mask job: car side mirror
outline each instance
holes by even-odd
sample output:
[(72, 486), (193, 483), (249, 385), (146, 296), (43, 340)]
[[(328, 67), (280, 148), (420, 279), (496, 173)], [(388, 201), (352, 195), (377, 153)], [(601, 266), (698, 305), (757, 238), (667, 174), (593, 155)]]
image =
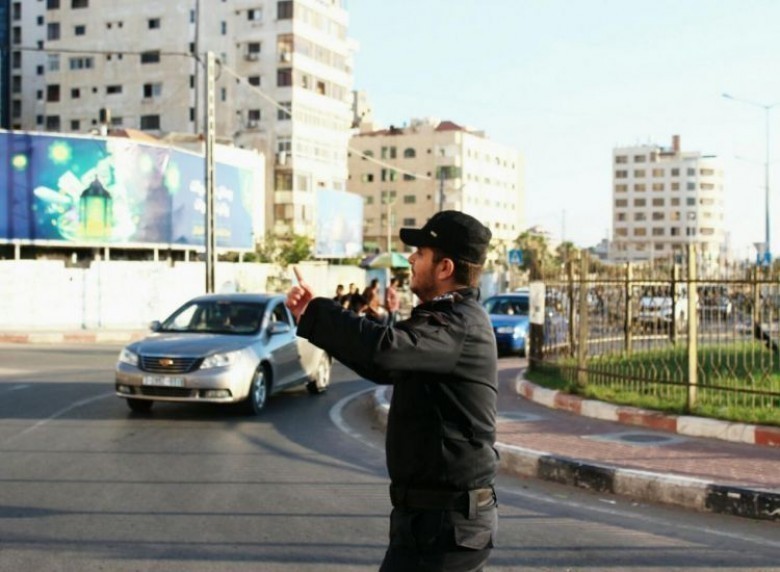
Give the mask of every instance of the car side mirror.
[(268, 331), (269, 335), (276, 335), (284, 333), (287, 333), (291, 331), (291, 327), (288, 323), (282, 322), (272, 322), (269, 326)]
[(161, 330), (162, 326), (161, 322), (159, 320), (155, 320), (150, 323), (149, 327), (152, 332), (157, 332)]

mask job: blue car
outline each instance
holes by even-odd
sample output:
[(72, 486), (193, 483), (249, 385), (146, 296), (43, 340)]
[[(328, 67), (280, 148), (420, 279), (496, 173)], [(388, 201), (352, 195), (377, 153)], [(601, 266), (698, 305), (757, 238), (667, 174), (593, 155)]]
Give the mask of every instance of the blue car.
[(497, 347), (499, 354), (521, 354), (526, 355), (529, 345), (529, 293), (508, 293), (490, 297), (484, 301), (484, 306), (489, 315), (496, 338)]

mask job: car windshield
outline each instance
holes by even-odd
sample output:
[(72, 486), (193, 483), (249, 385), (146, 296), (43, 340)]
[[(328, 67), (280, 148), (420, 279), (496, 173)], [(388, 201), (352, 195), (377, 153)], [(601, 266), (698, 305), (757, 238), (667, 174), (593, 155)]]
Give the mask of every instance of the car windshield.
[(234, 334), (238, 335), (255, 333), (260, 327), (265, 305), (258, 303), (233, 301), (229, 300), (210, 301), (194, 301), (187, 304), (178, 310), (163, 322), (159, 331), (170, 332), (181, 332)]
[(500, 315), (529, 315), (529, 299), (526, 297), (507, 297), (505, 298), (492, 298), (487, 300), (485, 304), (487, 310), (489, 314)]

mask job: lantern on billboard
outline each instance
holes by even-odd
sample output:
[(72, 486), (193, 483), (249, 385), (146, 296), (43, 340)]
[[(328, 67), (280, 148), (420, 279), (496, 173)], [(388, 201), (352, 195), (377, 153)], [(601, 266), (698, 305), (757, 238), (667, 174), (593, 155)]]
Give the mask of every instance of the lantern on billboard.
[(109, 238), (111, 230), (112, 198), (96, 176), (94, 180), (81, 194), (79, 201), (79, 218), (82, 238)]

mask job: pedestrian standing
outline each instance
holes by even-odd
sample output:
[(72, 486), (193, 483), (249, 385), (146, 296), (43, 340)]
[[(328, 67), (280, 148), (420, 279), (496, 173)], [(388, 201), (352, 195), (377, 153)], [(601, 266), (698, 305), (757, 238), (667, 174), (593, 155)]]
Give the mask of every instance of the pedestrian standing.
[(389, 545), (379, 572), (450, 571), (481, 571), (489, 556), (497, 529), (497, 506), (494, 488), (498, 455), (494, 448), (496, 429), (497, 365), (495, 340), (488, 316), (478, 301), (478, 285), (492, 233), (475, 218), (457, 211), (443, 211), (433, 216), (421, 229), (401, 228), (400, 237), (404, 243), (418, 248), (409, 258), (411, 266), (411, 289), (422, 302), (413, 309), (411, 317), (392, 326), (381, 326), (345, 310), (328, 298), (317, 298), (303, 279), (288, 292), (287, 305), (299, 323), (297, 332), (364, 377), (393, 387), (386, 434), (386, 453), (393, 509), (390, 518)]
[(398, 279), (392, 276), (385, 292), (385, 306), (388, 316), (388, 325), (394, 325), (397, 321), (400, 308), (400, 298), (397, 289)]

